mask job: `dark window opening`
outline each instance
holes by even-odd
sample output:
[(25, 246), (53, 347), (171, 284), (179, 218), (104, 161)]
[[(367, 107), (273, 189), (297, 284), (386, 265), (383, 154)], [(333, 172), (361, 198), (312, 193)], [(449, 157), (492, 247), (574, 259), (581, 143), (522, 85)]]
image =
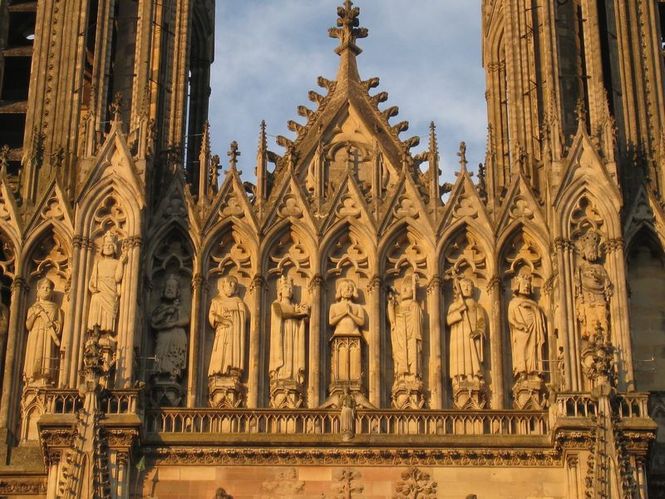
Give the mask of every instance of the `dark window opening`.
[(2, 86), (2, 91), (0, 95), (0, 100), (5, 101), (27, 101), (31, 67), (31, 57), (6, 57), (4, 63), (4, 74)]
[(19, 113), (5, 114), (0, 114), (0, 143), (3, 145), (8, 145), (11, 149), (21, 148), (23, 145), (25, 121), (25, 114)]
[(660, 26), (660, 45), (663, 56), (665, 57), (665, 2), (660, 2), (658, 6)]
[(86, 48), (83, 72), (83, 82), (82, 103), (84, 108), (90, 108), (95, 104), (91, 102), (92, 97), (92, 84), (94, 65), (98, 6), (98, 0), (92, 0), (89, 7), (88, 16), (88, 23), (86, 31)]
[(26, 12), (20, 11), (18, 12), (10, 12), (9, 17), (9, 25), (6, 48), (10, 48), (32, 46), (34, 38), (36, 12)]
[(579, 53), (578, 51), (580, 73), (579, 71), (581, 97), (584, 101), (584, 105), (585, 113), (590, 108), (589, 101), (589, 81), (586, 57), (584, 37), (584, 27), (585, 20), (583, 16), (582, 7), (578, 5), (577, 10), (578, 34), (578, 41)]

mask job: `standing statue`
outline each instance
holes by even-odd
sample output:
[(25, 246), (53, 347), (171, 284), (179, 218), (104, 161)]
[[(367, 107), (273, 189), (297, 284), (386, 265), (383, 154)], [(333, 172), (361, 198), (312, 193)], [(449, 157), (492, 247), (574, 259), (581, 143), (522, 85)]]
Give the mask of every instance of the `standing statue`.
[(602, 251), (600, 234), (591, 228), (578, 241), (578, 249), (581, 258), (577, 266), (575, 288), (577, 317), (581, 327), (581, 335), (583, 339), (588, 340), (598, 334), (607, 339), (609, 335), (609, 302), (614, 290), (607, 272), (602, 263)]
[(329, 324), (335, 328), (332, 337), (332, 383), (356, 383), (358, 390), (362, 373), (361, 356), (361, 333), (360, 328), (365, 325), (365, 315), (363, 307), (353, 302), (358, 298), (358, 292), (355, 283), (349, 279), (343, 279), (337, 284), (336, 303), (332, 304), (329, 311)]
[(485, 312), (478, 302), (473, 298), (474, 284), (471, 279), (464, 277), (454, 279), (454, 300), (447, 312), (447, 323), (450, 328), (450, 363), (449, 367), (452, 383), (454, 403), (459, 409), (479, 409), (484, 407), (485, 399), (483, 375), (484, 349), (484, 339), (486, 335), (486, 321)]
[(508, 308), (508, 320), (510, 327), (512, 342), (512, 350), (513, 372), (515, 379), (525, 379), (529, 377), (540, 379), (543, 372), (543, 349), (546, 338), (546, 320), (543, 312), (537, 303), (532, 297), (532, 276), (529, 270), (525, 267), (514, 278), (512, 288), (515, 296), (510, 302)]
[(486, 322), (484, 310), (473, 297), (474, 283), (465, 276), (455, 281), (454, 290), (454, 300), (448, 309), (447, 318), (447, 323), (450, 328), (450, 378), (482, 378), (483, 350), (484, 338), (486, 334)]
[(355, 436), (355, 424), (356, 402), (355, 398), (350, 392), (348, 387), (345, 387), (340, 399), (340, 431), (342, 434), (343, 441), (350, 441)]
[(271, 400), (274, 407), (299, 407), (302, 403), (302, 386), (305, 374), (305, 323), (310, 313), (309, 306), (302, 304), (293, 303), (293, 281), (283, 276), (278, 280), (278, 296), (271, 306), (271, 323), (269, 372), (271, 383)]
[(220, 375), (225, 376), (231, 375), (239, 378), (244, 370), (246, 325), (248, 312), (245, 304), (237, 294), (238, 282), (236, 278), (232, 276), (222, 278), (218, 282), (218, 296), (212, 300), (209, 312), (209, 322), (215, 331), (215, 335), (209, 367), (208, 376)]
[(27, 385), (44, 384), (55, 384), (55, 366), (57, 355), (57, 350), (60, 346), (60, 341), (63, 323), (63, 314), (57, 303), (53, 301), (54, 282), (47, 278), (41, 278), (37, 284), (37, 295), (35, 303), (28, 309), (26, 323), (28, 335), (24, 368), (24, 377)]
[(422, 372), (423, 311), (416, 299), (415, 275), (412, 279), (407, 277), (402, 281), (399, 291), (399, 296), (395, 291), (389, 294), (388, 314), (389, 318), (395, 378), (422, 378)]
[(422, 377), (423, 310), (416, 300), (416, 275), (411, 276), (404, 278), (399, 289), (399, 295), (395, 289), (389, 293), (388, 313), (392, 351), (394, 374), (392, 393), (392, 406), (399, 409), (421, 409), (424, 404)]
[(118, 251), (117, 238), (111, 231), (107, 231), (103, 238), (99, 256), (95, 261), (89, 285), (91, 295), (87, 326), (88, 330), (92, 330), (97, 325), (102, 332), (111, 333), (115, 332), (119, 304), (120, 286), (124, 272), (124, 268), (127, 261), (127, 254), (123, 251), (119, 258)]
[(151, 316), (151, 325), (156, 334), (155, 354), (156, 362), (156, 377), (173, 382), (180, 381), (186, 365), (187, 355), (187, 335), (186, 328), (189, 323), (189, 314), (184, 311), (180, 299), (181, 292), (180, 283), (176, 275), (171, 274), (166, 277), (161, 296), (161, 302), (153, 310)]

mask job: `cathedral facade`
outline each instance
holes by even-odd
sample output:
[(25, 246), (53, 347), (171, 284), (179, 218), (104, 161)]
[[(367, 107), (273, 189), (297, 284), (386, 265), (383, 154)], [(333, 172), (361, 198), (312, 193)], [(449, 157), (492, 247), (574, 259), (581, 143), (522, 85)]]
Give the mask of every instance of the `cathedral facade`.
[(9, 0), (0, 5), (0, 146), (0, 352), (0, 496), (57, 498), (257, 498), (261, 497), (418, 498), (665, 498), (665, 2), (659, 0), (482, 0), (482, 29), (489, 126), (485, 162), (472, 173), (461, 143), (456, 182), (442, 185), (435, 124), (425, 140), (402, 135), (409, 129), (375, 78), (361, 78), (359, 41), (369, 35), (353, 2), (345, 0), (328, 35), (337, 40), (338, 71), (333, 81), (322, 77), (290, 126), (292, 137), (278, 137), (279, 153), (269, 150), (265, 123), (260, 123), (254, 183), (240, 178), (238, 145), (232, 142), (224, 162), (211, 152), (207, 115), (214, 32), (214, 0)]

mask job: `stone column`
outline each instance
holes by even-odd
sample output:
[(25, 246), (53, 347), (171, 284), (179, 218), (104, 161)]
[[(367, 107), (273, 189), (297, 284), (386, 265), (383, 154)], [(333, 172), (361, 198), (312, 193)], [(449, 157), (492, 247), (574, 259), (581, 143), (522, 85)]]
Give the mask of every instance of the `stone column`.
[(571, 455), (566, 458), (565, 470), (566, 476), (566, 488), (567, 492), (566, 497), (570, 499), (580, 499), (580, 493), (579, 458), (575, 455)]
[(620, 391), (634, 390), (634, 372), (629, 319), (628, 312), (629, 308), (626, 287), (617, 284), (626, 282), (626, 274), (624, 248), (624, 242), (622, 238), (609, 240), (606, 245), (607, 251), (607, 266), (614, 288), (614, 299), (610, 301), (610, 307), (611, 335), (612, 341), (617, 350), (617, 355), (619, 359), (618, 365), (620, 366), (618, 380)]
[(320, 405), (320, 383), (321, 375), (320, 371), (321, 359), (321, 337), (326, 328), (321, 326), (321, 290), (323, 282), (322, 278), (320, 274), (315, 274), (309, 284), (309, 291), (311, 299), (311, 309), (309, 327), (309, 360), (307, 396), (307, 406), (314, 409)]
[(118, 339), (116, 369), (116, 388), (130, 388), (134, 378), (134, 350), (135, 334), (137, 327), (138, 292), (139, 284), (142, 239), (136, 236), (128, 239), (129, 253), (128, 263), (124, 271), (122, 289), (120, 314), (116, 321), (117, 325)]
[(380, 334), (382, 321), (381, 312), (381, 290), (383, 282), (381, 276), (375, 275), (371, 279), (367, 287), (369, 316), (368, 344), (369, 378), (369, 400), (372, 405), (376, 407), (381, 407), (381, 338)]
[(3, 387), (0, 405), (0, 430), (7, 430), (11, 412), (15, 414), (20, 396), (18, 389), (21, 375), (23, 359), (20, 355), (26, 334), (24, 323), (25, 319), (22, 315), (22, 309), (21, 305), (25, 300), (27, 289), (27, 283), (22, 277), (15, 277), (11, 286), (11, 301), (9, 309), (9, 319), (7, 344), (4, 367)]
[(441, 280), (439, 276), (435, 274), (432, 278), (427, 288), (429, 316), (429, 374), (430, 408), (434, 410), (439, 410), (443, 407), (442, 358), (441, 340), (442, 336), (441, 319)]
[(116, 451), (116, 475), (115, 480), (116, 498), (122, 498), (129, 497), (130, 490), (129, 477), (129, 456), (126, 452), (120, 451)]
[(504, 388), (503, 361), (503, 347), (502, 328), (501, 301), (502, 285), (501, 280), (497, 275), (490, 280), (487, 287), (491, 303), (490, 310), (489, 324), (490, 346), (491, 373), (492, 385), (491, 409), (498, 410), (503, 409), (505, 404)]
[(189, 345), (188, 360), (187, 401), (187, 407), (191, 408), (197, 405), (200, 382), (200, 360), (203, 356), (199, 352), (201, 343), (200, 339), (205, 330), (205, 324), (201, 324), (201, 318), (205, 311), (205, 305), (202, 301), (203, 288), (205, 284), (205, 280), (201, 274), (197, 273), (192, 280), (192, 304), (190, 320), (190, 329), (188, 341)]
[(260, 340), (261, 318), (262, 309), (261, 306), (263, 292), (265, 285), (265, 280), (261, 275), (257, 274), (253, 279), (249, 290), (252, 296), (253, 302), (250, 321), (249, 344), (248, 383), (247, 408), (258, 408), (259, 392), (260, 358)]
[(559, 269), (559, 287), (558, 294), (559, 304), (557, 318), (559, 335), (564, 351), (565, 373), (565, 390), (579, 391), (581, 387), (581, 377), (576, 337), (577, 333), (573, 283), (574, 275), (574, 268), (572, 258), (573, 245), (570, 241), (559, 237), (555, 242), (557, 265)]

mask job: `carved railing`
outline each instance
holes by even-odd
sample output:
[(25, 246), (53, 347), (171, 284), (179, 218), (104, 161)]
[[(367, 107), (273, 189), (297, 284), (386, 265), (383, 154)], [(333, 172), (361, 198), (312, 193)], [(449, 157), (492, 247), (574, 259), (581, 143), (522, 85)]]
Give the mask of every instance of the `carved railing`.
[[(239, 434), (293, 434), (330, 435), (340, 433), (340, 411), (316, 410), (271, 410), (267, 409), (245, 410), (191, 409), (162, 409), (146, 412), (146, 428), (149, 433), (208, 433)], [(366, 435), (430, 435), (434, 436), (485, 435), (545, 435), (549, 432), (547, 414), (543, 412), (487, 411), (468, 412), (456, 411), (394, 411), (368, 410), (357, 412), (355, 418), (355, 433)]]
[[(556, 406), (556, 416), (560, 417), (577, 418), (591, 418), (597, 416), (598, 412), (598, 403), (590, 394), (580, 393), (558, 393), (556, 397), (555, 408)], [(625, 393), (617, 394), (614, 399), (619, 419), (638, 418), (644, 418), (648, 417), (648, 407), (649, 393)]]
[[(139, 390), (111, 390), (104, 393), (101, 402), (100, 410), (109, 415), (134, 414), (138, 412), (139, 408)], [(78, 390), (54, 389), (50, 389), (46, 391), (45, 400), (46, 414), (53, 414), (57, 415), (74, 414), (79, 410), (83, 408), (83, 398)]]

